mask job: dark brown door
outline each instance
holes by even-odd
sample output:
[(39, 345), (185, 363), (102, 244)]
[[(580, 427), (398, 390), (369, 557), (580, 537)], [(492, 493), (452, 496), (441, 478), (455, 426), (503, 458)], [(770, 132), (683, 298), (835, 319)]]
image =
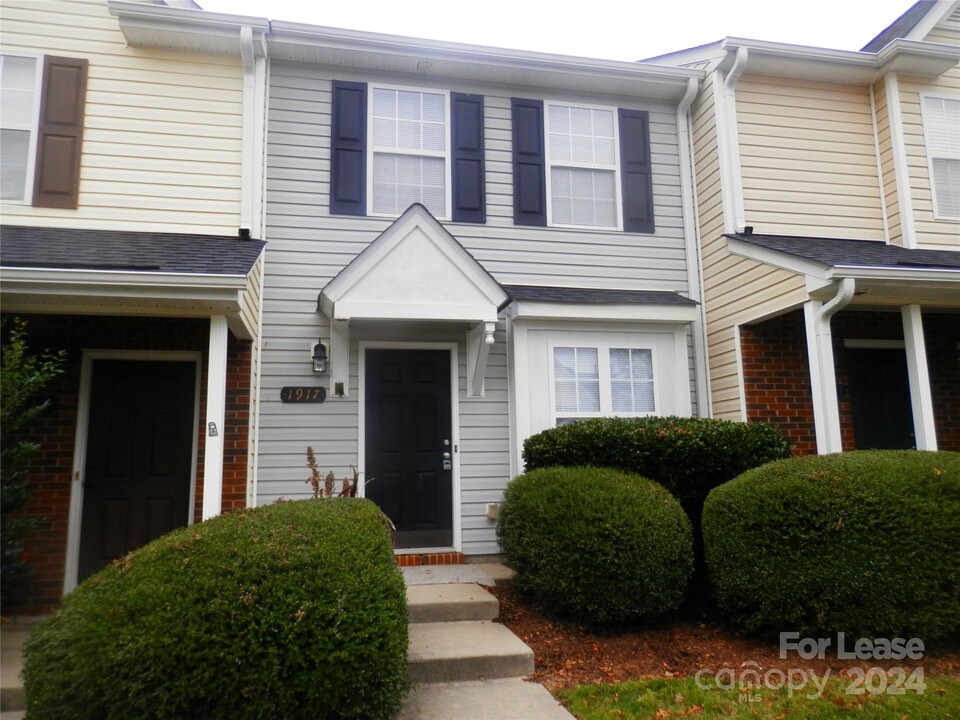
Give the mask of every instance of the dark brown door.
[(196, 367), (192, 362), (172, 362), (96, 360), (93, 365), (80, 544), (78, 582), (82, 580), (111, 561), (173, 529), (187, 524), (190, 503)]
[(847, 355), (851, 407), (853, 418), (855, 445), (856, 449), (909, 449), (915, 447), (915, 440), (905, 351), (901, 349), (884, 349), (848, 348)]
[(450, 393), (450, 356), (448, 351), (417, 350), (368, 349), (366, 353), (365, 388), (365, 457), (366, 497), (376, 502), (397, 527), (396, 547), (449, 547), (453, 543), (451, 402)]

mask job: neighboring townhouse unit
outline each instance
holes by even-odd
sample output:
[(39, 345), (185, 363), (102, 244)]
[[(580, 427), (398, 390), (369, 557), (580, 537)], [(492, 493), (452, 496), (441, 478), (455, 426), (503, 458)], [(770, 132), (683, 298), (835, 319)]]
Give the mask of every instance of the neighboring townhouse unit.
[[(273, 21), (268, 41), (269, 77), (266, 232), (270, 249), (265, 279), (256, 502), (305, 496), (305, 451), (312, 446), (322, 470), (343, 478), (357, 469), (366, 491), (396, 524), (399, 552), (496, 553), (496, 506), (509, 479), (522, 469), (521, 442), (532, 433), (578, 418), (603, 415), (686, 415), (704, 411), (700, 329), (686, 113), (703, 72), (461, 45)], [(295, 402), (315, 397), (317, 386), (326, 394), (324, 403)]]
[(693, 106), (694, 156), (713, 414), (720, 418), (770, 421), (787, 431), (797, 452), (830, 452), (868, 448), (960, 449), (960, 2), (918, 2), (859, 53), (732, 38), (653, 59), (656, 63), (704, 69), (708, 75)]
[[(42, 452), (30, 470), (32, 496), (26, 513), (39, 521), (26, 546), (33, 573), (19, 610), (49, 611), (65, 591), (106, 563), (171, 528), (250, 504), (248, 490), (252, 371), (258, 345), (263, 244), (260, 240), (258, 186), (242, 176), (244, 134), (256, 129), (244, 112), (246, 81), (264, 70), (264, 60), (244, 65), (239, 54), (209, 54), (142, 47), (136, 17), (142, 5), (91, 0), (5, 0), (0, 8), (2, 93), (2, 226), (0, 230), (0, 301), (7, 330), (17, 317), (25, 319), (30, 349), (67, 350), (64, 371), (48, 388), (55, 402), (34, 434)], [(236, 48), (266, 27), (213, 17), (207, 26), (209, 42)], [(126, 13), (122, 23), (110, 8)]]

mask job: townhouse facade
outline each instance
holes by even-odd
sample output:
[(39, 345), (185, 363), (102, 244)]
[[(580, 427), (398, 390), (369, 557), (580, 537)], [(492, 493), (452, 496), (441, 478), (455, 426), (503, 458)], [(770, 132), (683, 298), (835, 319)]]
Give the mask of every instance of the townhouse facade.
[(57, 405), (35, 435), (42, 446), (29, 513), (42, 520), (28, 547), (35, 574), (27, 607), (43, 610), (99, 566), (163, 532), (228, 510), (309, 496), (308, 447), (323, 475), (352, 479), (395, 522), (398, 553), (410, 563), (496, 553), (497, 506), (508, 480), (523, 470), (522, 441), (539, 430), (591, 416), (692, 415), (774, 422), (786, 431), (798, 452), (829, 452), (872, 446), (960, 449), (960, 216), (957, 145), (960, 24), (956, 3), (918, 3), (860, 53), (734, 39), (634, 64), (456, 44), (206, 12), (189, 1), (50, 0), (41, 5), (11, 0), (1, 7), (4, 134), (0, 299), (4, 318), (26, 317), (31, 347), (68, 350), (67, 366), (51, 389)]
[[(251, 386), (258, 345), (263, 244), (255, 225), (261, 204), (242, 175), (245, 134), (254, 130), (244, 114), (246, 79), (256, 68), (246, 70), (239, 54), (212, 54), (138, 46), (134, 17), (124, 28), (106, 2), (55, 0), (42, 3), (9, 1), (2, 5), (2, 227), (0, 231), (0, 302), (6, 331), (19, 319), (24, 320), (30, 350), (66, 350), (63, 372), (47, 389), (54, 403), (31, 435), (42, 449), (30, 472), (31, 496), (25, 513), (38, 521), (25, 546), (32, 574), (21, 598), (4, 597), (26, 611), (50, 611), (65, 592), (104, 564), (172, 528), (250, 504), (248, 492)], [(233, 44), (240, 47), (240, 25), (233, 23)]]
[(708, 74), (693, 107), (698, 220), (707, 326), (713, 414), (724, 419), (770, 421), (786, 431), (798, 452), (825, 453), (867, 448), (960, 449), (960, 86), (960, 10), (956, 2), (918, 2), (859, 52), (827, 50), (734, 38), (652, 59), (659, 63), (703, 69)]

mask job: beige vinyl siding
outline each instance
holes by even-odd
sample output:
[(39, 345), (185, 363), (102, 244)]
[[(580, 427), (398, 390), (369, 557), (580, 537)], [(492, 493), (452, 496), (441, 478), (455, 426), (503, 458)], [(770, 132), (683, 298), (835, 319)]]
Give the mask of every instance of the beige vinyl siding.
[[(693, 108), (692, 118), (698, 204), (698, 221), (702, 247), (703, 287), (707, 324), (707, 338), (714, 417), (741, 421), (740, 383), (735, 338), (735, 327), (782, 311), (802, 301), (804, 297), (803, 279), (789, 273), (731, 254), (724, 233), (721, 180), (713, 87), (715, 76), (710, 75)], [(759, 232), (774, 232), (762, 226)], [(748, 221), (752, 218), (748, 210)]]
[(242, 70), (240, 58), (128, 47), (104, 0), (4, 0), (1, 9), (3, 52), (48, 53), (89, 59), (79, 206), (77, 210), (60, 210), (5, 203), (2, 210), (4, 223), (52, 226), (235, 235), (240, 215), (242, 95)]
[(960, 99), (960, 67), (955, 67), (933, 82), (901, 76), (899, 84), (899, 97), (904, 128), (904, 138), (909, 175), (908, 179), (913, 206), (914, 224), (917, 246), (924, 248), (960, 250), (960, 222), (956, 219), (935, 217), (934, 213), (931, 180), (922, 120), (921, 95), (935, 95)]
[(744, 75), (736, 89), (740, 152), (746, 222), (761, 233), (885, 240), (870, 101), (868, 87)]
[(463, 550), (471, 554), (497, 552), (493, 523), (484, 517), (486, 503), (498, 501), (510, 476), (510, 451), (506, 337), (500, 322), (488, 362), (484, 398), (466, 397), (465, 327), (421, 326), (400, 333), (358, 325), (351, 332), (350, 397), (328, 399), (319, 409), (279, 403), (280, 386), (315, 381), (308, 367), (311, 338), (330, 337), (326, 320), (316, 309), (318, 292), (391, 223), (391, 219), (329, 215), (331, 83), (335, 79), (425, 87), (484, 95), (486, 224), (442, 224), (501, 283), (682, 291), (687, 290), (675, 114), (674, 105), (657, 101), (629, 106), (650, 111), (656, 229), (653, 234), (514, 226), (510, 96), (566, 100), (615, 105), (611, 100), (544, 95), (531, 88), (513, 89), (453, 83), (438, 79), (377, 78), (303, 63), (273, 62), (271, 66), (267, 167), (267, 235), (270, 240), (265, 289), (258, 504), (280, 497), (299, 497), (306, 491), (303, 461), (306, 444), (312, 444), (323, 467), (340, 475), (358, 460), (359, 342), (364, 339), (412, 339), (458, 343), (460, 462)]

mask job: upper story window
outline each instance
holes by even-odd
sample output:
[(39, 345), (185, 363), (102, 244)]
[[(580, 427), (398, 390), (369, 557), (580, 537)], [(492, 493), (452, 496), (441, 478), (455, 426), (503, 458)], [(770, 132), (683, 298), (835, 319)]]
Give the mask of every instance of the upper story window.
[(549, 224), (617, 229), (619, 225), (617, 178), (617, 141), (614, 109), (547, 104), (547, 156), (550, 168), (547, 178), (549, 205)]
[(330, 213), (335, 214), (400, 216), (412, 203), (421, 203), (437, 218), (460, 222), (485, 223), (484, 106), (483, 97), (478, 95), (336, 81), (332, 85), (331, 173)]
[(932, 96), (923, 96), (922, 101), (922, 117), (930, 174), (935, 218), (950, 219), (960, 219), (960, 129), (960, 99)]
[(557, 426), (582, 418), (605, 416), (634, 416), (651, 414), (656, 411), (652, 348), (599, 346), (555, 346), (552, 350), (554, 402), (554, 419)]
[(649, 119), (647, 111), (544, 102), (540, 100), (513, 98), (511, 104), (512, 115), (514, 222), (519, 225), (576, 227), (651, 233), (655, 230), (653, 201)]
[(398, 216), (414, 203), (420, 202), (438, 219), (448, 219), (448, 153), (449, 143), (447, 100), (446, 94), (380, 87), (371, 87), (369, 152), (372, 170), (369, 180), (371, 213)]
[(3, 54), (0, 58), (0, 193), (2, 202), (31, 204), (35, 206), (73, 209), (78, 205), (87, 72), (88, 60), (76, 58)]
[(33, 184), (33, 167), (36, 150), (37, 119), (39, 110), (39, 70), (42, 65), (37, 57), (0, 55), (0, 201), (8, 203), (30, 203)]

